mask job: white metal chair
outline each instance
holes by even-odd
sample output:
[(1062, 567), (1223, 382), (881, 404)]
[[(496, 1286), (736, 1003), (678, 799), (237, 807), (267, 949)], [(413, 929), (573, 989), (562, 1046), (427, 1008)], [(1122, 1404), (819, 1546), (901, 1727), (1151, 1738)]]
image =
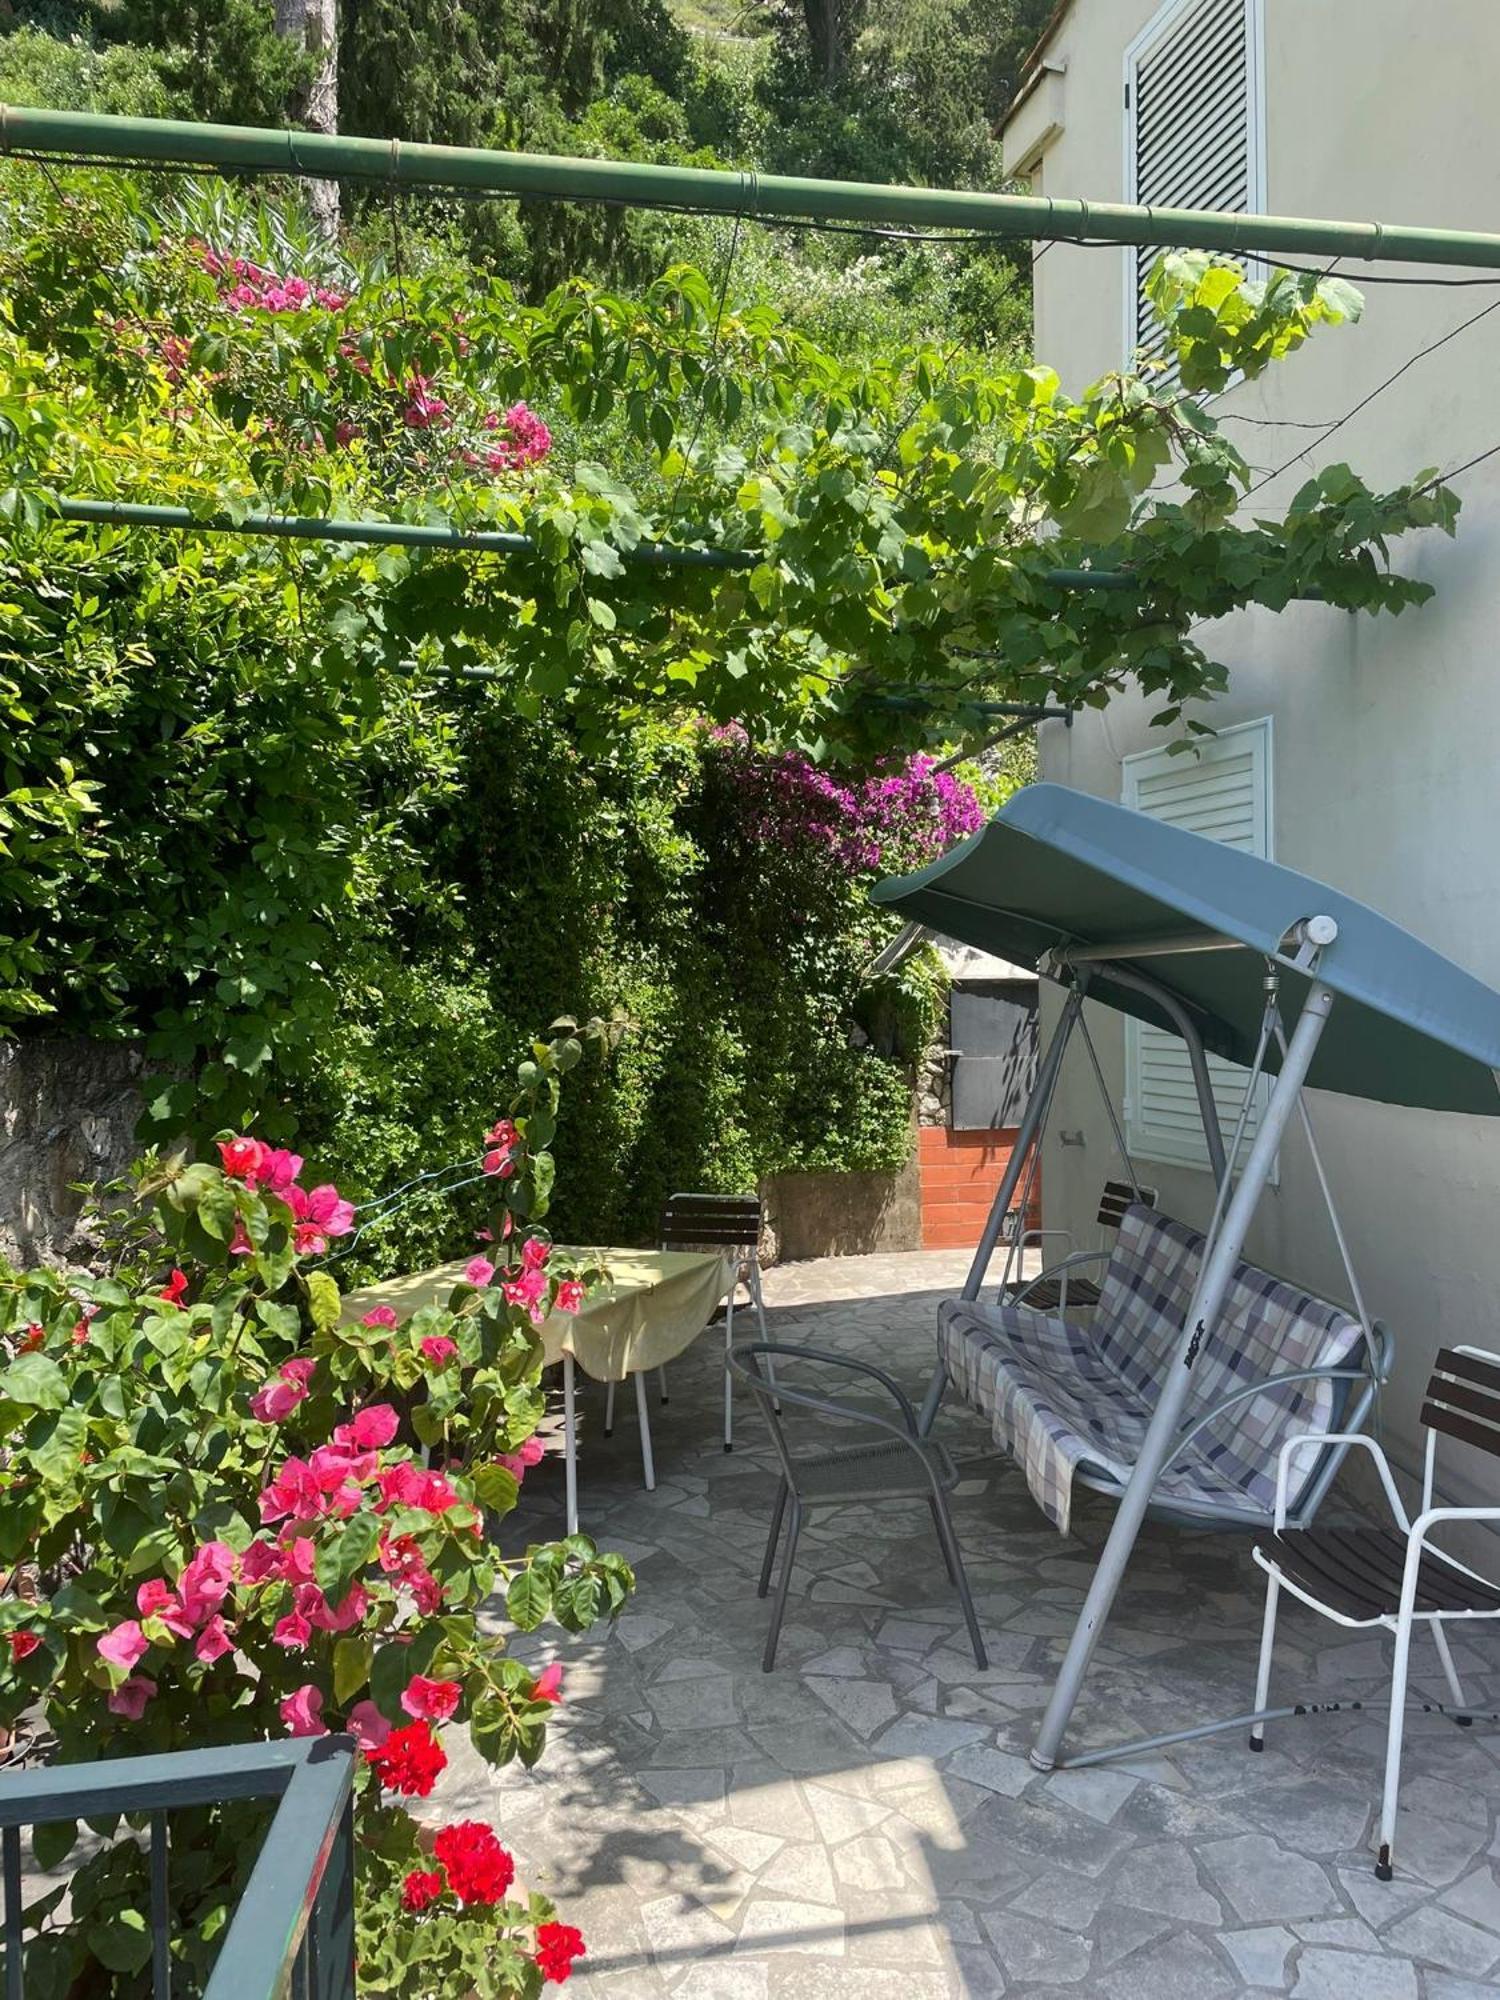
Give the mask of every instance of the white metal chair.
[[(1443, 1628), (1448, 1621), (1500, 1618), (1500, 1587), (1440, 1549), (1430, 1540), (1434, 1530), (1448, 1522), (1500, 1522), (1500, 1506), (1465, 1508), (1432, 1506), (1437, 1434), (1442, 1432), (1500, 1458), (1500, 1354), (1463, 1346), (1439, 1352), (1420, 1416), (1427, 1429), (1421, 1510), (1413, 1522), (1405, 1512), (1383, 1451), (1370, 1437), (1353, 1433), (1338, 1441), (1324, 1434), (1289, 1438), (1279, 1453), (1274, 1539), (1252, 1552), (1268, 1579), (1250, 1748), (1261, 1750), (1267, 1705), (1279, 1592), (1284, 1589), (1334, 1623), (1349, 1627), (1385, 1627), (1396, 1635), (1376, 1876), (1391, 1881), (1411, 1636), (1415, 1622), (1426, 1622), (1457, 1709), (1468, 1707)], [(1286, 1528), (1286, 1503), (1291, 1461), (1301, 1448), (1324, 1450), (1332, 1441), (1353, 1444), (1371, 1452), (1396, 1526)], [(1474, 1720), (1471, 1713), (1454, 1717), (1462, 1727)]]

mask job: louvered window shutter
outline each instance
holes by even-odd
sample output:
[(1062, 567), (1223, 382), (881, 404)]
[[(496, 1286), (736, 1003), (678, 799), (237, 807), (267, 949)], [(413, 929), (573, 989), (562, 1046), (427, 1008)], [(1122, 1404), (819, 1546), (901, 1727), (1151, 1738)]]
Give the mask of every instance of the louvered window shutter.
[[(1265, 858), (1271, 857), (1271, 722), (1267, 718), (1226, 730), (1179, 756), (1154, 751), (1124, 759), (1124, 804)], [(1126, 1139), (1132, 1154), (1142, 1159), (1207, 1169), (1209, 1160), (1187, 1049), (1179, 1037), (1129, 1019), (1126, 1024)], [(1210, 1055), (1209, 1068), (1227, 1147), (1243, 1102), (1247, 1071)], [(1258, 1123), (1268, 1091), (1264, 1079), (1251, 1108), (1241, 1160)]]
[[(1126, 52), (1126, 202), (1249, 213), (1264, 208), (1260, 98), (1260, 0), (1170, 0)], [(1145, 295), (1145, 279), (1160, 250), (1156, 245), (1127, 250), (1127, 358), (1138, 348), (1158, 354), (1164, 338)]]

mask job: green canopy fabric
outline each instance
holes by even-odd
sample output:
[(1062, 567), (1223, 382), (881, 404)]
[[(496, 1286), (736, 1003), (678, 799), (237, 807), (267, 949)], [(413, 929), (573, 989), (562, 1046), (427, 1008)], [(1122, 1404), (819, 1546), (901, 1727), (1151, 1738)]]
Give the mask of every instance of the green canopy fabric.
[[(1154, 939), (1231, 938), (1250, 948), (1143, 955), (1137, 968), (1175, 994), (1194, 1016), (1206, 1049), (1245, 1066), (1253, 1060), (1263, 1009), (1263, 960), (1301, 919), (1328, 915), (1338, 924), (1338, 936), (1321, 954), (1315, 976), (1339, 995), (1307, 1079), (1309, 1086), (1381, 1101), (1447, 1111), (1500, 1116), (1500, 995), (1369, 907), (1307, 876), (1124, 807), (1061, 786), (1038, 783), (1017, 793), (985, 828), (921, 871), (877, 884), (873, 899), (912, 921), (1011, 961), (1035, 967), (1054, 948), (1124, 945)], [(1151, 999), (1112, 981), (1105, 963), (1090, 968), (1089, 996), (1170, 1031), (1174, 1023)], [(1284, 969), (1282, 989), (1289, 1028), (1310, 981), (1306, 975)]]

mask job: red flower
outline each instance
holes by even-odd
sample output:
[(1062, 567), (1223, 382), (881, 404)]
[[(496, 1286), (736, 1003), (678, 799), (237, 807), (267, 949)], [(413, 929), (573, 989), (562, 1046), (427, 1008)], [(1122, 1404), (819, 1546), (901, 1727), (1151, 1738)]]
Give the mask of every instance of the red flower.
[(563, 1666), (555, 1661), (546, 1667), (534, 1682), (531, 1691), (531, 1699), (550, 1704), (558, 1704), (562, 1699), (561, 1689), (563, 1677)]
[(160, 1289), (158, 1296), (175, 1305), (179, 1305), (188, 1287), (189, 1280), (184, 1272), (178, 1268), (173, 1268), (168, 1284)]
[(446, 1755), (426, 1721), (417, 1721), (393, 1731), (382, 1745), (366, 1751), (367, 1760), (383, 1789), (407, 1796), (428, 1797), (438, 1776), (447, 1765)]
[(18, 1352), (24, 1353), (34, 1351), (42, 1346), (46, 1338), (46, 1330), (40, 1323), (32, 1322), (27, 1324), (18, 1343)]
[(563, 1983), (570, 1975), (573, 1960), (585, 1954), (586, 1948), (580, 1931), (572, 1926), (556, 1922), (548, 1922), (538, 1926), (536, 1934), (536, 1962), (546, 1982)]
[(514, 1878), (515, 1868), (511, 1855), (502, 1847), (489, 1825), (471, 1820), (443, 1828), (436, 1836), (433, 1852), (446, 1871), (450, 1888), (462, 1904), (494, 1904), (502, 1901)]
[(13, 1664), (18, 1663), (31, 1655), (42, 1643), (39, 1635), (31, 1631), (22, 1629), (9, 1632), (6, 1636), (10, 1649)]
[(434, 1679), (418, 1674), (413, 1676), (399, 1700), (406, 1713), (417, 1719), (442, 1722), (448, 1719), (456, 1712), (462, 1693), (461, 1684), (457, 1681)]
[(247, 1135), (243, 1135), (226, 1142), (217, 1142), (223, 1170), (227, 1177), (239, 1179), (253, 1185), (263, 1170), (268, 1150), (261, 1141)]
[(402, 1909), (411, 1914), (418, 1914), (440, 1898), (444, 1890), (444, 1880), (441, 1872), (433, 1871), (412, 1870), (404, 1879), (401, 1899)]

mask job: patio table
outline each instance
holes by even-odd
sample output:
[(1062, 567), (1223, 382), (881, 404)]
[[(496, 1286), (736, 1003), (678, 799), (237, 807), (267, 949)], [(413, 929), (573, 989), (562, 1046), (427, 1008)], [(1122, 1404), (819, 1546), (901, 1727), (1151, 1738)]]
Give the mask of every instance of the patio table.
[[(567, 1531), (578, 1528), (575, 1364), (593, 1379), (609, 1382), (635, 1377), (646, 1489), (655, 1488), (644, 1374), (681, 1356), (703, 1330), (734, 1282), (736, 1259), (731, 1253), (558, 1246), (582, 1265), (602, 1265), (609, 1274), (574, 1315), (551, 1312), (541, 1326), (545, 1365), (562, 1364), (564, 1400)], [(444, 1303), (455, 1286), (463, 1282), (467, 1258), (423, 1272), (394, 1278), (345, 1296), (342, 1319), (356, 1320), (378, 1303), (392, 1306), (404, 1319), (425, 1306)]]

